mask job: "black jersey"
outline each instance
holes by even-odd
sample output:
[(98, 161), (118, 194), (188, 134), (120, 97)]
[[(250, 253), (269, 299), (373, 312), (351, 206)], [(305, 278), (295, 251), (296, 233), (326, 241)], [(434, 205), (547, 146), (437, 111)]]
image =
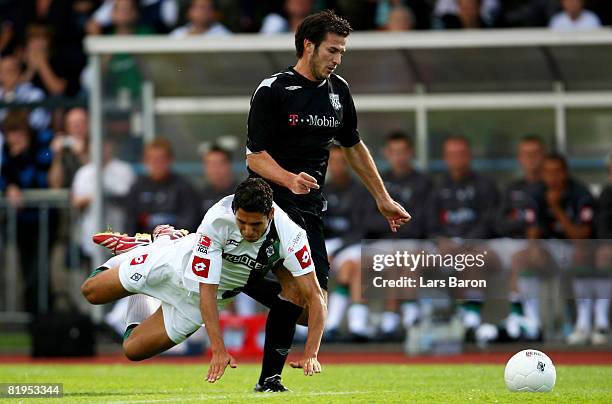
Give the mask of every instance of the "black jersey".
[(229, 195), (234, 193), (237, 184), (233, 182), (227, 188), (223, 189), (215, 189), (208, 185), (201, 189), (199, 201), (200, 205), (200, 216), (203, 216), (212, 206), (225, 197)]
[(497, 217), (497, 232), (499, 236), (515, 238), (525, 238), (526, 234), (527, 228), (531, 226), (537, 226), (542, 213), (541, 212), (539, 201), (544, 193), (544, 184), (540, 181), (531, 182), (524, 179), (520, 179), (511, 183), (506, 190), (504, 194), (502, 204)]
[(364, 238), (373, 239), (388, 238), (421, 239), (425, 237), (427, 233), (427, 205), (430, 193), (432, 189), (432, 183), (429, 177), (418, 170), (412, 169), (409, 174), (402, 176), (397, 176), (390, 172), (386, 172), (381, 175), (383, 181), (388, 192), (392, 198), (403, 206), (411, 214), (412, 218), (409, 222), (401, 227), (394, 233), (390, 231), (388, 222), (385, 217), (379, 214), (375, 201), (371, 197), (367, 201), (369, 208), (367, 213), (363, 215)]
[(600, 195), (599, 200), (599, 204), (598, 206), (599, 210), (597, 234), (599, 238), (606, 239), (612, 239), (612, 184), (608, 184), (604, 189)]
[(364, 199), (371, 199), (363, 186), (360, 182), (351, 179), (349, 183), (341, 186), (332, 182), (326, 185), (325, 196), (328, 202), (327, 210), (323, 219), (325, 239), (337, 238), (341, 238), (344, 246), (358, 241), (361, 237), (360, 225), (363, 218), (360, 213), (360, 206)]
[[(562, 195), (560, 204), (565, 213), (573, 223), (593, 226), (595, 218), (595, 201), (592, 195), (585, 185), (573, 179), (569, 179), (567, 186), (566, 192)], [(543, 232), (542, 238), (554, 238), (563, 239), (567, 238), (560, 223), (557, 220), (554, 214), (546, 202), (546, 194), (544, 192), (540, 201), (543, 213), (542, 218), (541, 225)]]
[(428, 222), (429, 237), (459, 237), (467, 239), (483, 239), (492, 237), (494, 233), (495, 216), (498, 206), (499, 195), (495, 184), (488, 178), (476, 173), (472, 173), (456, 183), (448, 174), (444, 177), (442, 181), (435, 189), (430, 198)]
[(171, 174), (167, 179), (161, 182), (156, 182), (147, 176), (140, 176), (132, 186), (127, 198), (126, 232), (130, 234), (137, 232), (151, 232), (158, 224), (170, 224), (178, 228), (192, 230), (202, 214), (198, 210), (197, 201), (198, 197), (195, 191), (187, 180), (176, 174)]
[[(345, 147), (352, 147), (360, 141), (357, 129), (357, 119), (354, 104), (346, 81), (334, 74), (322, 82), (312, 82), (298, 73), (291, 67), (262, 81), (253, 94), (248, 120), (247, 153), (266, 151), (282, 168), (293, 173), (305, 172), (314, 177), (320, 185), (324, 184), (329, 154), (329, 149), (334, 141)], [(275, 193), (292, 193), (287, 188), (271, 184)], [(311, 190), (311, 194), (320, 194), (321, 190)], [(250, 169), (251, 176), (257, 176)], [(302, 197), (296, 194), (296, 200)]]

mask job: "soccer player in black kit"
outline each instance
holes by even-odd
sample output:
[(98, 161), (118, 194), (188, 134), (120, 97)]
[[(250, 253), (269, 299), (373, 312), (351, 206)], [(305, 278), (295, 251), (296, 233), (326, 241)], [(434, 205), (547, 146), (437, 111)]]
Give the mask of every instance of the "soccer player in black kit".
[[(326, 203), (320, 187), (324, 182), (330, 147), (334, 141), (340, 144), (348, 161), (376, 201), (378, 209), (388, 221), (391, 230), (395, 231), (410, 219), (410, 215), (389, 196), (368, 150), (359, 137), (355, 107), (346, 81), (333, 72), (340, 63), (346, 48), (347, 38), (352, 30), (348, 21), (327, 10), (306, 17), (295, 33), (297, 64), (262, 81), (253, 94), (248, 121), (247, 150), (247, 163), (251, 176), (260, 176), (267, 180), (273, 188), (274, 200), (292, 219), (307, 231), (318, 280), (323, 290), (327, 290), (329, 267), (324, 241), (322, 216)], [(274, 338), (264, 348), (264, 358), (259, 385), (264, 385), (268, 377), (280, 375), (291, 343), (298, 318), (289, 316), (268, 318), (267, 330), (273, 330)], [(317, 359), (319, 343), (313, 339), (306, 341), (304, 359), (291, 366), (303, 368), (305, 373), (320, 372), (320, 365)], [(275, 272), (282, 284), (287, 273), (283, 268)]]

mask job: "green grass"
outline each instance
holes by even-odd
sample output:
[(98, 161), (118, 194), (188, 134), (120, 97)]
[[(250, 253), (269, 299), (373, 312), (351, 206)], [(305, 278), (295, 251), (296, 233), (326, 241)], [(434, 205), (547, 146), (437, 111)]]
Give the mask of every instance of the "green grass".
[[(295, 369), (285, 369), (283, 381), (293, 392), (282, 394), (256, 394), (251, 392), (259, 370), (257, 365), (239, 365), (238, 369), (230, 369), (219, 383), (209, 384), (202, 379), (208, 366), (203, 365), (150, 365), (140, 364), (118, 365), (0, 365), (0, 382), (30, 383), (64, 383), (64, 397), (60, 402), (180, 402), (223, 401), (231, 403), (244, 401), (330, 403), (365, 402), (385, 402), (462, 403), (471, 402), (502, 403), (511, 402), (530, 403), (559, 402), (576, 403), (587, 402), (612, 403), (612, 366), (557, 366), (557, 387), (550, 393), (511, 393), (506, 390), (503, 380), (503, 366), (491, 365), (327, 365), (322, 374), (307, 378)], [(29, 399), (40, 404), (40, 399)], [(5, 400), (11, 404), (18, 400)]]
[(0, 333), (0, 347), (5, 348), (26, 348), (30, 347), (31, 341), (30, 335), (26, 333)]

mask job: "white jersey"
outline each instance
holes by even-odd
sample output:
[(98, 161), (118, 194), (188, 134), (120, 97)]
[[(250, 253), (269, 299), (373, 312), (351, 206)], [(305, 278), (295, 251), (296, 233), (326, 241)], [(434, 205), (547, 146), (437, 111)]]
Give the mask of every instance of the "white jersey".
[(264, 235), (255, 243), (244, 240), (235, 221), (235, 215), (232, 209), (233, 194), (222, 199), (208, 210), (195, 235), (195, 244), (188, 263), (184, 268), (183, 277), (185, 287), (191, 292), (199, 292), (199, 283), (219, 284), (217, 300), (222, 301), (228, 300), (240, 293), (246, 284), (263, 278), (269, 270), (282, 262), (284, 267), (288, 269), (294, 277), (300, 276), (315, 271), (308, 242), (306, 232), (290, 219), (282, 209), (274, 204), (274, 215)]

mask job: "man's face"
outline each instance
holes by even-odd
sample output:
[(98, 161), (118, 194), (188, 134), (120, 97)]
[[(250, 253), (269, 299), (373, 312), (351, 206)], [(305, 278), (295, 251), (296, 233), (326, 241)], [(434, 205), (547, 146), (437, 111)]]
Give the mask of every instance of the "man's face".
[(444, 145), (443, 157), (447, 166), (451, 172), (462, 173), (469, 171), (471, 163), (471, 152), (467, 143), (461, 140), (447, 140)]
[(190, 22), (196, 25), (201, 26), (205, 26), (210, 24), (214, 22), (215, 16), (215, 10), (213, 0), (193, 0), (189, 9), (188, 14), (188, 18)]
[(138, 18), (138, 11), (134, 7), (133, 2), (128, 0), (116, 0), (114, 4), (112, 15), (112, 21), (114, 25), (121, 27), (131, 27), (135, 25)]
[(473, 19), (478, 18), (480, 11), (480, 0), (458, 0), (458, 6), (459, 14), (466, 18)]
[(168, 154), (164, 148), (156, 147), (150, 147), (145, 152), (144, 161), (149, 177), (155, 181), (161, 181), (168, 177), (171, 169), (172, 159)]
[(583, 0), (562, 0), (561, 2), (563, 10), (571, 16), (578, 16), (581, 12), (583, 8), (584, 4), (583, 5)]
[(11, 89), (15, 87), (18, 81), (20, 73), (19, 61), (16, 57), (12, 56), (7, 56), (0, 61), (0, 82), (2, 83), (2, 87), (6, 89)]
[(541, 169), (543, 160), (545, 156), (543, 145), (536, 141), (524, 141), (519, 144), (518, 154), (517, 158), (524, 173), (529, 174), (538, 173)]
[(390, 165), (393, 172), (400, 173), (409, 170), (411, 166), (411, 161), (413, 153), (412, 149), (406, 141), (400, 140), (390, 140), (385, 147), (385, 155)]
[(257, 212), (245, 212), (242, 208), (238, 208), (235, 214), (236, 223), (243, 238), (249, 242), (256, 242), (263, 236), (273, 215), (273, 208), (268, 215)]
[(83, 140), (87, 139), (88, 135), (89, 125), (87, 112), (81, 108), (74, 108), (67, 113), (66, 118), (65, 127), (67, 134)]
[(304, 18), (309, 15), (312, 11), (313, 5), (313, 0), (287, 0), (285, 3), (285, 9), (288, 15), (294, 17), (300, 18)]
[(231, 163), (223, 152), (214, 151), (206, 154), (203, 160), (205, 174), (207, 181), (213, 185), (224, 184), (232, 179)]
[(559, 191), (563, 190), (567, 181), (568, 174), (562, 163), (555, 159), (546, 159), (543, 163), (542, 174), (542, 178), (547, 188), (552, 190)]
[(312, 52), (312, 56), (310, 60), (310, 69), (313, 76), (316, 80), (321, 81), (326, 80), (341, 62), (342, 57), (346, 49), (346, 38), (333, 33), (327, 33), (325, 39), (321, 42), (319, 46), (315, 48), (314, 44), (309, 41), (305, 52), (309, 51)]

